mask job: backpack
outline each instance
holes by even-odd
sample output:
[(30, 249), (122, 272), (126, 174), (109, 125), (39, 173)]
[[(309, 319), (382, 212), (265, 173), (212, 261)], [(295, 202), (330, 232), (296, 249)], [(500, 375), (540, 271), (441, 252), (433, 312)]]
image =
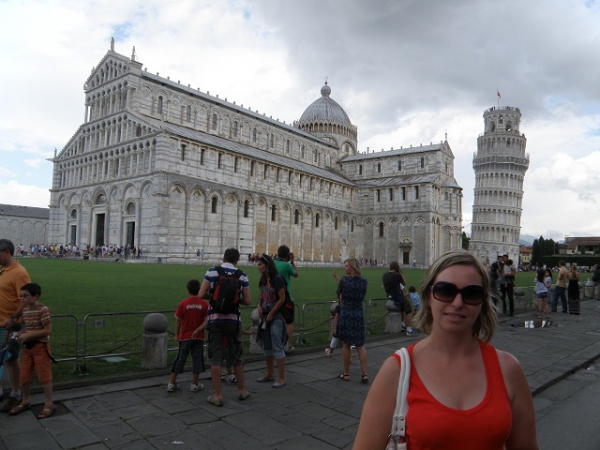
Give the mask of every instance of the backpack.
[(213, 312), (223, 314), (239, 313), (239, 306), (240, 288), (239, 279), (243, 273), (239, 268), (233, 274), (229, 274), (220, 266), (215, 267), (215, 268), (219, 276), (219, 280), (215, 283), (209, 303)]
[(285, 295), (285, 300), (283, 305), (281, 306), (280, 311), (282, 314), (285, 322), (289, 324), (293, 322), (294, 318), (295, 308), (294, 303), (290, 296), (288, 288), (287, 283), (284, 278), (284, 282), (285, 288), (284, 287)]

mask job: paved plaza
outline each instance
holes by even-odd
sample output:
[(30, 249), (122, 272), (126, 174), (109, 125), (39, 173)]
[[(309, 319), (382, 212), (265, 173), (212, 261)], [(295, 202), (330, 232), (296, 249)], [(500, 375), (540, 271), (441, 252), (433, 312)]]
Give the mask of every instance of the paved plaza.
[[(338, 349), (331, 359), (320, 349), (310, 352), (294, 354), (287, 359), (287, 386), (281, 389), (272, 389), (270, 384), (257, 383), (256, 379), (264, 374), (264, 361), (255, 361), (246, 365), (246, 386), (253, 395), (244, 402), (237, 401), (237, 390), (234, 384), (224, 385), (224, 406), (219, 408), (207, 403), (206, 397), (212, 392), (208, 372), (202, 374), (205, 390), (194, 394), (189, 391), (190, 373), (180, 376), (178, 380), (181, 389), (173, 393), (166, 393), (167, 373), (163, 376), (56, 391), (57, 411), (53, 417), (42, 420), (35, 419), (44, 402), (40, 393), (33, 396), (33, 409), (15, 417), (0, 415), (0, 449), (16, 450), (29, 449), (84, 449), (89, 450), (112, 449), (199, 449), (290, 450), (301, 449), (322, 450), (351, 448), (359, 421), (363, 402), (369, 387), (360, 383), (360, 370), (357, 363), (351, 366), (351, 382), (336, 379), (341, 370), (341, 353)], [(554, 314), (552, 327), (529, 328), (540, 323), (535, 321), (535, 313), (523, 313), (512, 318), (500, 317), (501, 326), (493, 342), (496, 347), (511, 352), (521, 361), (536, 401), (536, 409), (539, 416), (552, 406), (552, 401), (543, 399), (544, 390), (600, 357), (600, 301), (586, 300), (581, 303), (581, 315)], [(383, 360), (399, 347), (408, 345), (418, 339), (397, 335), (367, 342), (370, 375), (373, 380)]]

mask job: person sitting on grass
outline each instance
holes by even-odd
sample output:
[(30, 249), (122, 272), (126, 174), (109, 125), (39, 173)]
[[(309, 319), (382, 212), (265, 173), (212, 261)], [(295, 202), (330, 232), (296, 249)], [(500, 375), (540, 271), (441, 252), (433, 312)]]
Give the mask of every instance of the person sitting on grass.
[(200, 282), (197, 280), (190, 280), (187, 284), (187, 290), (190, 297), (182, 301), (179, 305), (175, 313), (176, 320), (175, 329), (175, 340), (179, 342), (179, 349), (175, 360), (173, 366), (169, 382), (167, 388), (167, 392), (173, 392), (179, 388), (176, 382), (178, 374), (183, 373), (186, 361), (190, 351), (192, 356), (192, 382), (190, 390), (193, 392), (201, 391), (204, 387), (199, 381), (199, 374), (204, 371), (204, 361), (203, 357), (204, 339), (204, 331), (208, 322), (208, 312), (209, 306), (208, 302), (198, 296), (200, 289)]
[(17, 415), (30, 409), (30, 387), (33, 377), (34, 369), (45, 394), (45, 402), (43, 410), (37, 417), (41, 419), (52, 416), (55, 409), (52, 398), (52, 365), (53, 360), (50, 351), (49, 337), (52, 331), (51, 315), (49, 309), (38, 301), (41, 295), (41, 286), (36, 283), (27, 283), (21, 287), (20, 297), (24, 306), (22, 310), (22, 316), (25, 327), (23, 331), (18, 333), (17, 341), (24, 346), (22, 353), (21, 366), (21, 376), (22, 396), (21, 403), (9, 411), (9, 415)]

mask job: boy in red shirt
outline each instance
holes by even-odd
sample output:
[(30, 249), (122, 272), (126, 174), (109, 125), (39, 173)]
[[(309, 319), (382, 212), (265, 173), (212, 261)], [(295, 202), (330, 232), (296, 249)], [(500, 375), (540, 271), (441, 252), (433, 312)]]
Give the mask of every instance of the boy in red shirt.
[(174, 339), (179, 342), (179, 348), (177, 356), (174, 362), (170, 378), (166, 392), (173, 392), (179, 388), (176, 382), (178, 374), (183, 373), (185, 364), (190, 351), (192, 355), (192, 378), (191, 391), (196, 392), (200, 391), (204, 388), (203, 384), (198, 382), (200, 372), (204, 371), (203, 349), (204, 343), (204, 330), (208, 322), (208, 313), (209, 305), (207, 301), (198, 297), (201, 283), (197, 280), (190, 280), (187, 285), (187, 290), (190, 297), (182, 301), (179, 305), (175, 313), (176, 321)]

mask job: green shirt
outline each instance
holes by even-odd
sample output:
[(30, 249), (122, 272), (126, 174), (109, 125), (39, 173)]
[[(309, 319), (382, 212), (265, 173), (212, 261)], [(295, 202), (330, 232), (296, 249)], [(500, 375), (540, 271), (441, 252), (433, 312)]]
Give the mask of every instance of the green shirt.
[(290, 299), (291, 297), (293, 301), (293, 297), (291, 295), (291, 277), (295, 277), (297, 274), (297, 272), (290, 263), (279, 259), (273, 259), (278, 272), (284, 279), (286, 281), (290, 295)]

